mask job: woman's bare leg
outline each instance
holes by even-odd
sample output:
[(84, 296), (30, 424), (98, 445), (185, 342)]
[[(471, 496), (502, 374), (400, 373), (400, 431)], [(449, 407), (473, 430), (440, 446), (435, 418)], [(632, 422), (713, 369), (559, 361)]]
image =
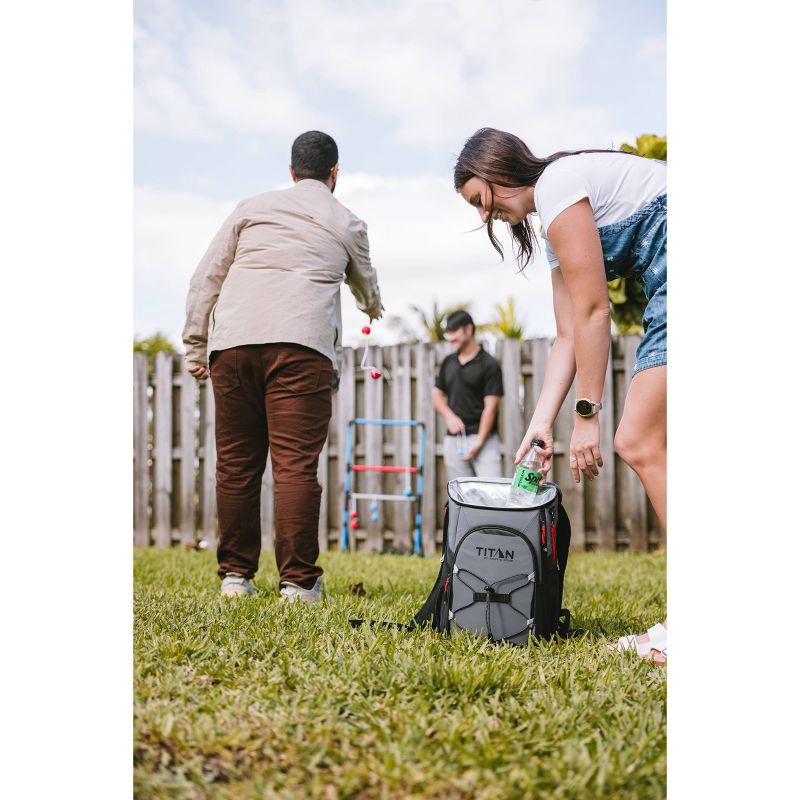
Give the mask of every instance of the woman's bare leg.
[(636, 374), (632, 380), (626, 398), (622, 417), (615, 438), (615, 450), (620, 456), (637, 474), (642, 482), (655, 511), (663, 527), (667, 526), (666, 485), (667, 424), (666, 414), (667, 394), (666, 365), (644, 370)]
[[(615, 450), (620, 456), (638, 475), (664, 530), (667, 523), (666, 481), (667, 429), (666, 407), (667, 403), (667, 370), (665, 365), (644, 370), (636, 374), (632, 380), (626, 398), (622, 418), (615, 437)], [(651, 656), (660, 664), (666, 658), (656, 650), (651, 650)], [(644, 644), (650, 639), (646, 633), (636, 637), (639, 643)], [(666, 627), (666, 619), (662, 624)]]

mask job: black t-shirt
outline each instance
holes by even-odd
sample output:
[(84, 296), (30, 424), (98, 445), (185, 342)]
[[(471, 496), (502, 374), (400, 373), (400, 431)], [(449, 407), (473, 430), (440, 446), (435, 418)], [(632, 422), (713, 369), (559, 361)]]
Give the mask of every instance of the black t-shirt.
[[(480, 419), (484, 406), (484, 397), (488, 395), (503, 396), (502, 374), (499, 362), (481, 347), (479, 353), (464, 365), (459, 362), (457, 353), (450, 354), (442, 362), (435, 386), (447, 395), (447, 404), (465, 423), (467, 435), (478, 433)], [(492, 433), (497, 432), (497, 415), (495, 417)]]

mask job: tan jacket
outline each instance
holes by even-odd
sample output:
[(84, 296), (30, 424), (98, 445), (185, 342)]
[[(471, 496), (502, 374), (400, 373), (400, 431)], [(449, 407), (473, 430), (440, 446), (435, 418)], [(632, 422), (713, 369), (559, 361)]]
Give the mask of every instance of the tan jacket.
[(305, 345), (330, 358), (337, 372), (342, 335), (340, 288), (343, 280), (350, 288), (359, 308), (371, 318), (380, 318), (382, 309), (376, 274), (370, 262), (367, 226), (338, 201), (323, 182), (304, 178), (288, 189), (267, 192), (241, 202), (224, 223), (200, 262), (190, 282), (183, 333), (187, 364), (207, 364), (210, 353), (239, 345), (278, 342), (290, 342)]

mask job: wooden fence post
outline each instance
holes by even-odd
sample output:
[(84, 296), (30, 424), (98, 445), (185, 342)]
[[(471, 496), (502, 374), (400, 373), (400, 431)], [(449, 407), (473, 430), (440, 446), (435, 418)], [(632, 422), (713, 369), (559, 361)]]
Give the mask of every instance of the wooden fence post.
[(155, 357), (155, 383), (154, 426), (155, 430), (153, 503), (154, 509), (154, 539), (156, 547), (170, 547), (172, 534), (171, 506), (172, 484), (172, 401), (173, 375), (173, 355), (168, 353), (157, 353)]
[(272, 549), (274, 545), (274, 505), (275, 499), (274, 480), (272, 470), (271, 451), (268, 455), (264, 472), (262, 476), (260, 500), (261, 544), (262, 550)]
[(603, 393), (601, 400), (603, 408), (600, 412), (600, 449), (603, 460), (603, 465), (593, 483), (597, 523), (597, 546), (600, 550), (613, 551), (616, 545), (615, 494), (615, 465), (614, 444), (615, 422), (615, 402), (613, 360), (613, 347), (610, 348)]
[(215, 405), (212, 385), (210, 380), (205, 380), (201, 386), (200, 423), (202, 453), (201, 474), (202, 503), (201, 510), (201, 523), (202, 535), (209, 547), (216, 547), (217, 542), (216, 529), (216, 478)]
[[(399, 419), (410, 420), (412, 416), (411, 387), (411, 354), (409, 346), (394, 346), (391, 351), (391, 365), (393, 405), (395, 416)], [(411, 549), (412, 505), (407, 502), (397, 502), (395, 512), (395, 527), (394, 548), (397, 552), (406, 553)], [(394, 427), (394, 464), (401, 466), (412, 466), (412, 437), (417, 437), (416, 429), (404, 426)], [(416, 493), (416, 481), (401, 475), (395, 483), (395, 491), (401, 491), (408, 485)]]
[(318, 464), (318, 479), (321, 489), (320, 512), (318, 526), (318, 543), (321, 551), (327, 551), (329, 548), (329, 509), (328, 509), (330, 486), (329, 475), (329, 458), (330, 436), (327, 437), (321, 452)]
[(426, 429), (425, 458), (423, 482), (422, 521), (422, 545), (424, 554), (430, 556), (436, 552), (436, 499), (435, 495), (437, 462), (436, 457), (437, 444), (436, 431), (436, 413), (433, 407), (432, 394), (435, 377), (435, 351), (433, 345), (419, 344), (415, 346), (416, 360), (416, 397), (417, 419), (425, 423)]
[(502, 373), (504, 395), (501, 408), (502, 413), (503, 449), (503, 471), (505, 476), (512, 476), (514, 472), (514, 458), (523, 436), (522, 415), (520, 400), (520, 387), (521, 363), (520, 342), (516, 339), (505, 339), (498, 343), (499, 357)]
[(195, 456), (196, 452), (196, 427), (197, 381), (184, 367), (182, 358), (178, 356), (175, 360), (180, 372), (180, 430), (180, 540), (183, 545), (194, 545), (196, 538), (195, 522), (196, 510), (195, 492), (196, 486)]
[[(343, 494), (346, 472), (346, 435), (349, 421), (355, 417), (355, 350), (346, 347), (343, 352), (339, 388), (337, 395), (338, 417), (338, 450), (339, 484), (337, 493), (341, 498)], [(352, 552), (356, 550), (356, 533), (350, 529), (349, 548)], [(349, 512), (349, 509), (344, 510), (343, 503), (339, 503), (340, 513)], [(342, 521), (340, 516), (339, 529), (341, 542)]]
[(148, 546), (150, 542), (149, 498), (150, 482), (148, 444), (149, 439), (148, 430), (149, 426), (148, 413), (148, 366), (147, 355), (143, 353), (133, 353), (133, 404), (134, 420), (133, 424), (134, 454), (134, 544), (141, 547)]

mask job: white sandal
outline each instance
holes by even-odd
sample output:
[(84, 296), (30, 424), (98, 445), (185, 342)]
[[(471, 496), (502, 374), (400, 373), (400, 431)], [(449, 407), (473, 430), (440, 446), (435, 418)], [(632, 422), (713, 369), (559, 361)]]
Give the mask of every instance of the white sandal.
[(619, 638), (616, 645), (609, 645), (610, 649), (620, 652), (631, 650), (635, 650), (638, 656), (642, 658), (649, 658), (651, 650), (655, 650), (665, 654), (667, 643), (667, 630), (662, 623), (658, 623), (647, 630), (649, 640), (642, 643), (638, 642), (635, 635), (624, 636)]

